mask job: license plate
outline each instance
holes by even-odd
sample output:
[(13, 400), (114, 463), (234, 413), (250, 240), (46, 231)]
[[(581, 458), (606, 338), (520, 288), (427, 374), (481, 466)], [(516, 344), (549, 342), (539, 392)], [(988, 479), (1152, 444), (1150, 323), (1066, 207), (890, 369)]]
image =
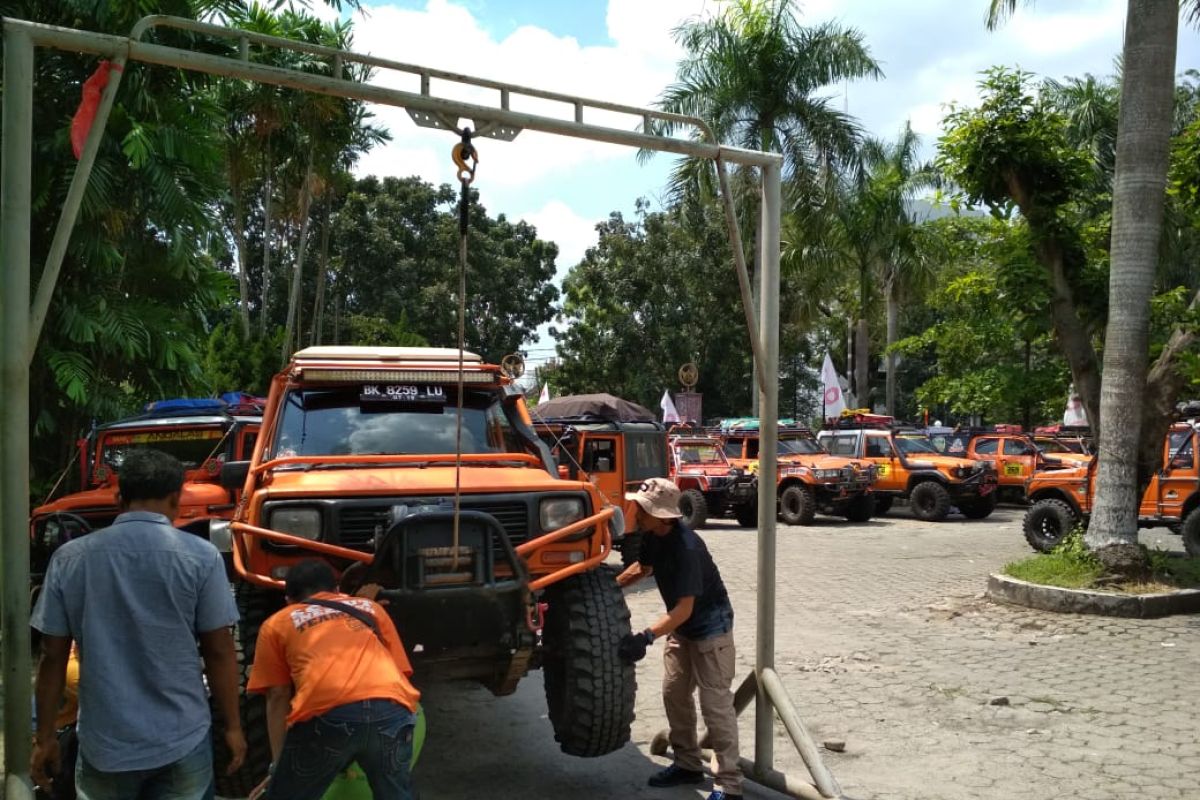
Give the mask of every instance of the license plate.
[(362, 386), (360, 397), (360, 402), (394, 402), (417, 403), (446, 404), (445, 387), (433, 385), (399, 385), (371, 384)]

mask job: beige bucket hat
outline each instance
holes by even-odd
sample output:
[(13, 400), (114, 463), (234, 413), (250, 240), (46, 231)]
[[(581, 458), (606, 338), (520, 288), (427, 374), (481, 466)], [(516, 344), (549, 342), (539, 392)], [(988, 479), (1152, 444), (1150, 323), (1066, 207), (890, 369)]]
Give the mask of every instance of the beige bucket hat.
[(679, 510), (680, 491), (674, 483), (668, 479), (656, 477), (643, 481), (637, 492), (626, 493), (624, 498), (637, 502), (642, 509), (652, 516), (663, 519), (680, 519), (682, 515)]

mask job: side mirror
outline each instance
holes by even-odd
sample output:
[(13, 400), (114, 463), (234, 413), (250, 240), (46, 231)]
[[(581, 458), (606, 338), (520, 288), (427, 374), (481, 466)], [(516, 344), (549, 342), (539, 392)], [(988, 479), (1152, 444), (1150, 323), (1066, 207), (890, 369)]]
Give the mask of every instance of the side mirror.
[(222, 464), (220, 475), (220, 484), (229, 491), (239, 491), (244, 487), (251, 465), (251, 461), (233, 461)]

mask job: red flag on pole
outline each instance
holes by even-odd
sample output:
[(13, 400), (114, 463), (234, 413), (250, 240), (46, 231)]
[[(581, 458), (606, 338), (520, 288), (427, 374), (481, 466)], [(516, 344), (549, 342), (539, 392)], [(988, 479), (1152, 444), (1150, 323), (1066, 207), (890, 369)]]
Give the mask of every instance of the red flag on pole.
[(95, 118), (101, 99), (102, 93), (108, 82), (110, 71), (114, 66), (108, 60), (101, 60), (97, 69), (86, 81), (83, 86), (81, 102), (72, 120), (70, 138), (75, 159), (79, 159)]

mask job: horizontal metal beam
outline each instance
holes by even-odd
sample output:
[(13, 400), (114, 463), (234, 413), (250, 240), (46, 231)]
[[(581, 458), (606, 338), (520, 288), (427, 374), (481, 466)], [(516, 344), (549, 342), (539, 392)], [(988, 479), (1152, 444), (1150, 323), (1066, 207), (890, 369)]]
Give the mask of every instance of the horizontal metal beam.
[[(225, 57), (139, 42), (127, 38), (5, 18), (2, 24), (27, 31), (36, 45), (115, 58), (125, 53), (128, 60), (253, 81), (321, 94), (470, 119), (478, 126), (491, 123), (709, 160), (721, 159), (738, 164), (763, 167), (783, 163), (780, 155), (585, 123), (403, 91), (349, 80), (328, 77)], [(661, 113), (651, 109), (635, 109), (648, 120)], [(522, 87), (511, 85), (509, 91), (522, 91)], [(507, 86), (493, 82), (496, 87)]]

